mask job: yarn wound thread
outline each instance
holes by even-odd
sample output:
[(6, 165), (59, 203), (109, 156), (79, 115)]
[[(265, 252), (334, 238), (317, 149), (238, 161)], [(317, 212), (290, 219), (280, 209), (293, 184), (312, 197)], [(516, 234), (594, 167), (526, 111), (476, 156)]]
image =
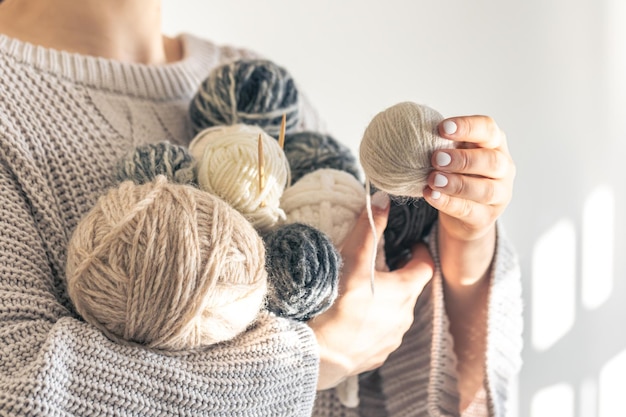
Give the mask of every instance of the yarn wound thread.
[(364, 208), (365, 198), (365, 190), (362, 184), (349, 173), (335, 169), (325, 168), (311, 172), (305, 175), (298, 181), (284, 191), (280, 201), (286, 217), (285, 223), (305, 223), (317, 228), (327, 234), (335, 245), (341, 245), (349, 232), (354, 226), (358, 217)]
[(267, 306), (268, 310), (280, 316), (300, 321), (307, 321), (327, 310), (334, 302), (338, 293), (338, 281), (342, 260), (340, 255), (331, 241), (324, 233), (309, 225), (298, 223), (293, 223), (280, 226), (264, 235), (269, 286), (267, 298)]
[(189, 113), (196, 134), (205, 128), (222, 125), (246, 124), (259, 126), (272, 136), (279, 135), (283, 113), (286, 115), (286, 131), (290, 132), (298, 125), (301, 116), (299, 94), (292, 76), (286, 69), (269, 60), (259, 59), (240, 59), (214, 68), (200, 86), (190, 104)]
[(357, 160), (349, 148), (336, 140), (333, 136), (313, 131), (301, 131), (285, 135), (284, 151), (290, 164), (292, 183), (296, 182), (305, 175), (319, 169), (330, 168), (348, 172), (359, 180), (361, 175)]
[[(363, 184), (347, 172), (329, 168), (322, 168), (307, 174), (294, 184), (285, 190), (280, 203), (285, 213), (286, 218), (284, 223), (303, 223), (314, 227), (326, 234), (338, 249), (342, 246), (347, 236), (357, 223), (358, 219), (366, 204), (366, 192)], [(383, 251), (378, 251), (375, 260), (375, 266), (377, 270), (387, 270)], [(383, 249), (384, 239), (380, 239), (379, 248)]]
[(359, 149), (360, 161), (367, 180), (373, 184), (377, 189), (387, 192), (390, 196), (419, 198), (423, 196), (423, 190), (427, 184), (427, 178), (432, 169), (431, 158), (434, 151), (438, 149), (452, 148), (455, 142), (443, 138), (438, 134), (437, 126), (443, 119), (443, 115), (427, 106), (411, 102), (402, 102), (390, 107), (379, 113), (374, 117), (365, 130)]
[(191, 186), (171, 183), (163, 176), (157, 176), (155, 181), (140, 185), (127, 180), (100, 198), (93, 209), (80, 221), (69, 242), (66, 274), (69, 295), (80, 315), (114, 340), (144, 345), (151, 348), (169, 350), (185, 350), (213, 344), (234, 338), (252, 324), (263, 307), (267, 286), (267, 274), (265, 268), (265, 249), (262, 239), (245, 218), (220, 199)]
[(142, 184), (152, 181), (159, 175), (165, 176), (169, 181), (182, 184), (195, 185), (194, 160), (187, 148), (179, 145), (175, 145), (167, 141), (162, 142), (147, 144), (139, 146), (119, 161), (114, 171), (114, 178), (119, 183), (127, 180), (131, 180), (138, 184)]
[[(245, 216), (258, 231), (262, 232), (272, 228), (285, 218), (284, 212), (280, 206), (280, 198), (290, 179), (289, 163), (277, 141), (257, 126), (239, 124), (230, 126), (218, 126), (206, 129), (195, 136), (190, 145), (190, 153), (197, 160), (196, 173), (199, 188), (220, 197)], [(261, 135), (263, 146), (265, 184), (262, 190), (259, 189), (258, 136)]]
[(424, 198), (414, 199), (405, 199), (399, 200), (391, 197), (390, 202), (390, 208), (387, 225), (384, 232), (384, 242), (385, 258), (391, 271), (400, 268), (410, 257), (412, 246), (421, 241), (427, 236), (438, 217), (438, 210), (431, 206)]

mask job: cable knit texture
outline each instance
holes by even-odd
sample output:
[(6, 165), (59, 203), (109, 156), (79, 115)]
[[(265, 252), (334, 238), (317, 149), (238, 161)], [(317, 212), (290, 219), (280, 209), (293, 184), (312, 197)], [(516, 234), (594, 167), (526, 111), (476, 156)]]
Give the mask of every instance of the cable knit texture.
[[(252, 53), (229, 47), (219, 47), (186, 34), (181, 37), (186, 57), (180, 62), (156, 67), (123, 63), (55, 51), (0, 37), (0, 414), (26, 416), (116, 415), (133, 416), (179, 415), (242, 416), (310, 416), (312, 411), (316, 416), (429, 416), (458, 415), (454, 354), (445, 316), (441, 277), (437, 276), (416, 304), (416, 319), (399, 350), (378, 370), (360, 376), (360, 408), (346, 409), (338, 402), (333, 390), (319, 392), (314, 406), (319, 357), (314, 336), (306, 325), (268, 314), (261, 317), (252, 328), (229, 342), (184, 353), (166, 354), (140, 347), (115, 344), (93, 327), (78, 319), (66, 296), (64, 272), (68, 239), (78, 222), (112, 183), (115, 163), (139, 145), (164, 141), (187, 146), (193, 133), (187, 112), (192, 96), (212, 68), (242, 57), (256, 57)], [(521, 345), (521, 305), (519, 272), (514, 254), (500, 230), (492, 279), (487, 352), (487, 398), (491, 416), (504, 417), (508, 383), (518, 368)], [(323, 132), (316, 115), (306, 103), (300, 128)], [(431, 249), (437, 258), (436, 238), (431, 238)]]

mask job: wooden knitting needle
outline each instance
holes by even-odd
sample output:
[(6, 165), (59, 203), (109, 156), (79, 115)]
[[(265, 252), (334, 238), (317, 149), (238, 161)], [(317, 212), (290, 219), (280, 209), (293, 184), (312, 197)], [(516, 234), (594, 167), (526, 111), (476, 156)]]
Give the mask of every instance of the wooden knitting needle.
[[(263, 135), (259, 134), (258, 139), (258, 177), (259, 193), (260, 195), (263, 191), (265, 184), (264, 161), (263, 147), (262, 140), (262, 136)], [(265, 206), (265, 203), (263, 200), (260, 204), (261, 208)]]
[(286, 127), (286, 113), (283, 113), (280, 130), (279, 139), (278, 144), (279, 142), (279, 146), (282, 150), (284, 148), (284, 144)]

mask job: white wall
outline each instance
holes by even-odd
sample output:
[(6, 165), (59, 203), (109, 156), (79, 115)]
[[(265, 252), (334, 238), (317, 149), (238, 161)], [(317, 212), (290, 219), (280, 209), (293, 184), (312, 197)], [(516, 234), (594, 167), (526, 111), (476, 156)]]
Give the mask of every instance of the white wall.
[(399, 101), (410, 100), (430, 105), (445, 115), (491, 114), (506, 132), (518, 170), (514, 199), (504, 216), (506, 227), (522, 261), (526, 311), (525, 364), (519, 382), (518, 411), (519, 416), (605, 417), (625, 414), (619, 397), (626, 381), (626, 317), (625, 288), (626, 219), (617, 214), (625, 211), (626, 199), (623, 168), (626, 163), (626, 3), (622, 0), (445, 0), (431, 1), (405, 0), (231, 1), (164, 0), (165, 33), (191, 32), (223, 43), (251, 47), (287, 68), (323, 115), (332, 134), (356, 151), (362, 132), (374, 114)]

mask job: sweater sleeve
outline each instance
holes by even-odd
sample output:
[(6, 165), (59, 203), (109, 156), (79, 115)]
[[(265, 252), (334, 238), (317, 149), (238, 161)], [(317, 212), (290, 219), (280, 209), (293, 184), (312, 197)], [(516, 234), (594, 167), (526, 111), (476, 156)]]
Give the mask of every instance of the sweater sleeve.
[[(0, 414), (25, 416), (32, 415), (66, 416), (71, 415), (200, 415), (223, 416), (307, 416), (311, 413), (318, 371), (317, 347), (312, 331), (305, 325), (263, 314), (251, 329), (231, 341), (201, 350), (173, 353), (155, 352), (142, 347), (119, 345), (104, 337), (102, 333), (73, 315), (62, 296), (62, 274), (57, 273), (59, 262), (49, 256), (49, 230), (42, 232), (42, 227), (54, 227), (41, 212), (42, 204), (56, 205), (45, 184), (19, 167), (15, 152), (0, 131)], [(57, 241), (66, 239), (62, 227)]]
[(485, 367), (490, 416), (503, 417), (509, 414), (507, 407), (512, 383), (522, 367), (523, 329), (523, 311), (521, 277), (521, 273), (517, 254), (511, 242), (507, 239), (503, 225), (498, 222), (498, 231), (497, 250), (493, 265), (491, 290), (488, 308), (487, 346)]

